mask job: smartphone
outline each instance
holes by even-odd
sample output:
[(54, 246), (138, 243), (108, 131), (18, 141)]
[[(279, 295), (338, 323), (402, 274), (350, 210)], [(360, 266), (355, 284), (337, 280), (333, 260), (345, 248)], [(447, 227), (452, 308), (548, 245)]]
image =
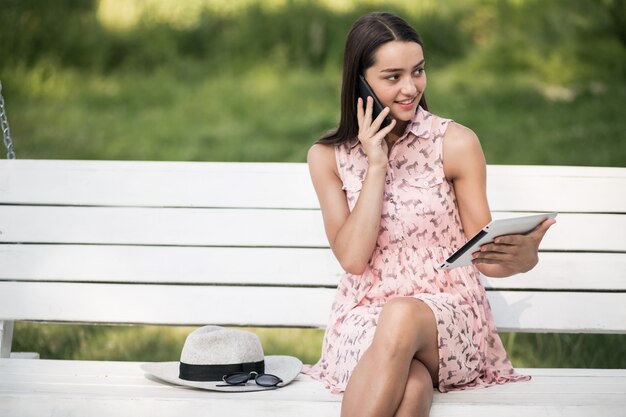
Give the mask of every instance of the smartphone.
[[(362, 99), (365, 107), (367, 100), (368, 95), (373, 98), (373, 107), (372, 120), (376, 119), (381, 112), (384, 108), (380, 101), (373, 92), (371, 88), (363, 76), (359, 74), (358, 85), (358, 94)], [(381, 129), (389, 125), (392, 120), (388, 114), (384, 119), (381, 125)]]

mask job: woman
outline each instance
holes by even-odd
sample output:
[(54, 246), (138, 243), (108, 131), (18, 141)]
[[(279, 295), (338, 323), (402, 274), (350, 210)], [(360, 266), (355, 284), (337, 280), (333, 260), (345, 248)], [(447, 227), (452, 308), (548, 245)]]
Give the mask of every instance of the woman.
[[(502, 236), (474, 255), (474, 265), (441, 272), (436, 266), (492, 219), (486, 196), (486, 165), (478, 138), (470, 129), (428, 112), (424, 93), (426, 86), (423, 45), (415, 30), (399, 17), (386, 13), (373, 13), (360, 18), (350, 30), (345, 47), (340, 123), (338, 129), (321, 138), (308, 152), (308, 164), (323, 215), (325, 230), (332, 250), (346, 272), (339, 285), (325, 337), (321, 361), (304, 370), (336, 393), (344, 392), (341, 416), (428, 416), (435, 386), (442, 392), (530, 379), (514, 372), (497, 332), (478, 272), (493, 277), (506, 277), (535, 267), (539, 242), (554, 220), (547, 220), (529, 235)], [(357, 99), (357, 76), (363, 75), (385, 108), (377, 118), (372, 118), (372, 99)], [(393, 122), (381, 129), (381, 122), (389, 114)]]

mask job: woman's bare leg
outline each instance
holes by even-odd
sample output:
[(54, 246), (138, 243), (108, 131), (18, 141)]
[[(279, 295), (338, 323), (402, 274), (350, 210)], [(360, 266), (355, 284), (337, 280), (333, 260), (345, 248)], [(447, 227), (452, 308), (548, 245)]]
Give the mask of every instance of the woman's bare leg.
[(438, 364), (437, 329), (435, 317), (430, 308), (420, 300), (407, 297), (401, 297), (389, 301), (384, 307), (379, 319), (372, 344), (363, 355), (355, 368), (349, 381), (342, 402), (342, 417), (391, 417), (395, 415), (403, 399), (413, 358), (420, 361), (428, 371), (434, 384), (437, 384)]
[(394, 417), (428, 417), (433, 398), (433, 382), (430, 374), (427, 368), (421, 361), (414, 359), (411, 363), (409, 374), (403, 397)]

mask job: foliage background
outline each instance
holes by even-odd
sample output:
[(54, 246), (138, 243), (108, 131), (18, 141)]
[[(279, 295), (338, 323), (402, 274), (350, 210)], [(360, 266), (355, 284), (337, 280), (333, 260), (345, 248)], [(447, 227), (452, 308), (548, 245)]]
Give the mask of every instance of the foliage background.
[[(469, 126), (479, 135), (489, 164), (522, 164), (626, 166), (626, 120), (623, 109), (626, 96), (626, 2), (622, 0), (422, 0), (418, 1), (294, 0), (191, 0), (183, 2), (163, 0), (0, 0), (0, 75), (18, 158), (228, 161), (304, 161), (310, 143), (338, 122), (342, 51), (346, 32), (359, 16), (375, 9), (399, 13), (419, 31), (426, 45), (429, 107), (435, 112)], [(188, 328), (144, 326), (90, 326), (17, 323), (14, 350), (38, 350), (43, 357), (139, 360), (176, 360)], [(515, 366), (626, 367), (625, 335), (577, 335), (503, 334), (503, 338)], [(306, 329), (257, 329), (268, 353), (292, 353), (311, 363), (319, 356), (322, 331)]]

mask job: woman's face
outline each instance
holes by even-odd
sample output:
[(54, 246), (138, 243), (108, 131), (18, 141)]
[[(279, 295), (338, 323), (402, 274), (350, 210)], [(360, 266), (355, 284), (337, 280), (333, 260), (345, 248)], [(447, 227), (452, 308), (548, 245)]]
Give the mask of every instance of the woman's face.
[(380, 46), (374, 54), (375, 61), (374, 65), (366, 69), (364, 76), (382, 105), (390, 108), (390, 114), (398, 122), (408, 122), (414, 117), (418, 104), (426, 87), (426, 76), (424, 70), (424, 60), (422, 47), (418, 43), (409, 41), (391, 41)]

